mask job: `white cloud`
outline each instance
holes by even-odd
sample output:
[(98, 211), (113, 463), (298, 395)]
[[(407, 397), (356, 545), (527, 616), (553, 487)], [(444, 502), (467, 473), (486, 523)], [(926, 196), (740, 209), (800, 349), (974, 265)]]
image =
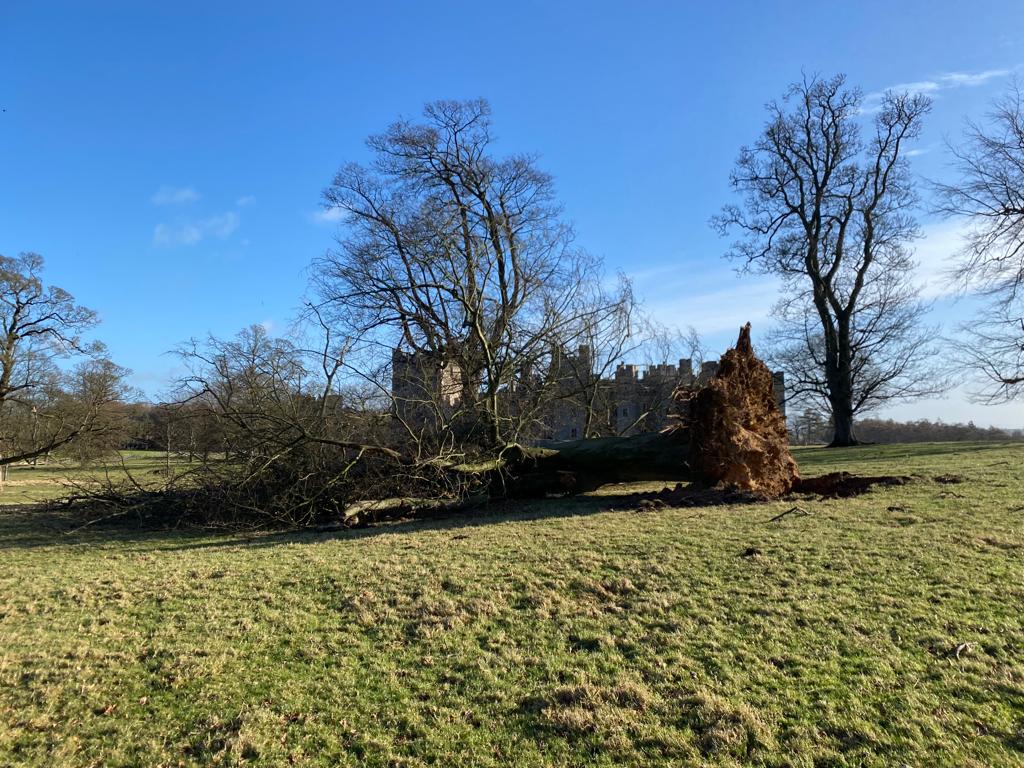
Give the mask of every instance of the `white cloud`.
[(328, 225), (340, 223), (347, 218), (348, 212), (343, 209), (335, 207), (336, 208), (329, 208), (311, 213), (308, 218), (315, 223)]
[(863, 112), (869, 113), (878, 111), (885, 94), (889, 92), (919, 94), (936, 96), (942, 91), (963, 87), (975, 87), (983, 85), (992, 80), (1008, 76), (1014, 71), (1010, 69), (993, 69), (976, 73), (962, 72), (949, 72), (926, 80), (892, 85), (882, 90), (867, 94), (864, 99)]
[(165, 247), (174, 246), (194, 246), (206, 237), (213, 237), (219, 239), (226, 239), (237, 229), (240, 223), (240, 219), (237, 213), (231, 211), (197, 221), (180, 221), (174, 224), (160, 223), (154, 229), (153, 240), (154, 244)]
[(678, 263), (671, 263), (651, 267), (640, 270), (634, 270), (627, 273), (627, 277), (636, 284), (643, 284), (653, 281), (657, 282), (668, 275), (674, 275), (678, 273), (680, 268)]
[(275, 322), (271, 319), (265, 319), (259, 323), (259, 326), (263, 328), (264, 331), (268, 333), (272, 333), (275, 327)]
[(200, 195), (193, 187), (174, 187), (167, 185), (161, 185), (151, 198), (151, 202), (155, 205), (167, 205), (187, 203), (191, 203), (200, 199)]
[(192, 224), (186, 223), (172, 225), (160, 222), (154, 229), (153, 241), (157, 246), (194, 245), (202, 239), (202, 233), (199, 228)]
[(1012, 72), (1008, 69), (998, 69), (994, 70), (989, 70), (979, 73), (948, 73), (940, 79), (951, 87), (956, 86), (965, 86), (972, 87), (982, 85), (990, 80), (1007, 76)]
[[(926, 81), (921, 81), (897, 84), (889, 87), (884, 90), (900, 93), (904, 92), (926, 94), (930, 94), (942, 89), (940, 83), (935, 80), (930, 80)], [(873, 96), (880, 96), (883, 94), (870, 94), (869, 97)]]
[(235, 205), (238, 207), (244, 207), (249, 205), (255, 202), (255, 196), (251, 195), (245, 195), (237, 198)]

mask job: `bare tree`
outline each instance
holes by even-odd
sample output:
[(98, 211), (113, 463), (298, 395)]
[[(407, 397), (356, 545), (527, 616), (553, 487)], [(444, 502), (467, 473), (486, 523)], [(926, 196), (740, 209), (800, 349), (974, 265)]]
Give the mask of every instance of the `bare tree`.
[(958, 347), (967, 365), (975, 370), (985, 383), (978, 394), (984, 400), (995, 402), (1015, 399), (1024, 393), (1024, 201), (1024, 103), (1019, 85), (1015, 84), (1007, 94), (993, 106), (987, 126), (969, 121), (962, 148), (951, 147), (961, 177), (955, 184), (936, 184), (939, 197), (938, 211), (950, 216), (964, 217), (971, 222), (954, 276), (967, 289), (985, 294), (990, 300), (984, 311), (962, 329), (964, 337)]
[(742, 149), (731, 179), (732, 187), (744, 197), (743, 206), (729, 205), (712, 221), (722, 234), (737, 230), (741, 237), (728, 255), (742, 261), (746, 269), (779, 275), (792, 302), (784, 304), (790, 309), (813, 313), (798, 338), (808, 361), (822, 368), (815, 384), (827, 400), (834, 424), (833, 446), (857, 444), (853, 420), (859, 406), (882, 397), (913, 397), (923, 392), (907, 384), (927, 359), (926, 350), (916, 348), (913, 320), (920, 307), (915, 290), (908, 285), (913, 264), (908, 245), (919, 233), (911, 212), (917, 200), (904, 156), (907, 143), (917, 136), (931, 102), (921, 95), (886, 93), (867, 139), (862, 138), (862, 95), (858, 89), (848, 88), (842, 75), (825, 80), (814, 76), (790, 87), (782, 101), (768, 104), (769, 119), (758, 141)]
[[(15, 258), (0, 256), (0, 467), (47, 454), (76, 440), (97, 439), (111, 430), (111, 406), (121, 401), (126, 391), (122, 382), (127, 372), (105, 359), (102, 344), (85, 341), (82, 335), (96, 325), (96, 313), (77, 304), (69, 293), (57, 286), (46, 286), (42, 281), (43, 259), (38, 254), (24, 253)], [(85, 360), (71, 372), (63, 370), (60, 362), (76, 356)]]
[(367, 142), (374, 158), (370, 166), (344, 165), (323, 195), (326, 207), (344, 212), (344, 230), (337, 247), (314, 266), (321, 309), (342, 334), (366, 349), (372, 341), (389, 357), (395, 348), (410, 354), (401, 363), (405, 374), (420, 366), (424, 385), (408, 398), (428, 400), (439, 392), (444, 403), (418, 403), (418, 411), (432, 409), (448, 433), (460, 432), (463, 441), (496, 448), (516, 440), (535, 424), (552, 385), (552, 355), (581, 343), (603, 322), (619, 323), (632, 306), (628, 287), (608, 291), (602, 279), (599, 262), (573, 246), (572, 229), (563, 221), (550, 176), (537, 169), (534, 158), (520, 154), (501, 158), (494, 156), (488, 103), (481, 101), (439, 101), (425, 106), (423, 123), (401, 120)]
[[(335, 374), (342, 364), (328, 335), (320, 349), (285, 338), (273, 338), (262, 326), (251, 326), (230, 339), (212, 338), (183, 345), (177, 352), (187, 372), (179, 382), (174, 402), (164, 406), (167, 433), (180, 441), (203, 439), (194, 451), (199, 462), (172, 477), (164, 495), (182, 506), (181, 514), (200, 523), (299, 525), (328, 520), (341, 521), (348, 506), (363, 498), (399, 493), (402, 483), (415, 490), (417, 479), (400, 466), (398, 453), (386, 446), (386, 412), (369, 408), (361, 393), (337, 381)], [(194, 450), (183, 444), (178, 450)]]
[(86, 426), (62, 450), (68, 453), (82, 465), (115, 453), (129, 438), (130, 426), (129, 412), (125, 406), (136, 393), (126, 382), (129, 371), (104, 358), (82, 361), (64, 375), (60, 409), (66, 421)]
[[(939, 337), (938, 328), (921, 321), (928, 307), (919, 301), (917, 289), (905, 282), (907, 275), (878, 274), (866, 286), (856, 311), (851, 315), (848, 334), (850, 354), (851, 413), (859, 418), (895, 401), (908, 400), (940, 394), (948, 388), (949, 378), (942, 364), (936, 341)], [(786, 372), (787, 401), (795, 407), (822, 408), (832, 414), (827, 362), (827, 348), (819, 317), (806, 297), (799, 296), (779, 303), (775, 310), (780, 323), (769, 334), (766, 359), (773, 369)]]

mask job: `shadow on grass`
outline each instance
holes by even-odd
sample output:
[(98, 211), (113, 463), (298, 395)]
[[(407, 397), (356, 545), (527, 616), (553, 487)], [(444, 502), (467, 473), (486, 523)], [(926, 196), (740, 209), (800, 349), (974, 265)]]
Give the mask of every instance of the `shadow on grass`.
[(421, 518), (409, 518), (357, 528), (315, 529), (254, 532), (250, 533), (183, 526), (176, 529), (144, 525), (130, 518), (82, 527), (82, 520), (68, 514), (31, 506), (0, 510), (0, 551), (54, 547), (115, 546), (134, 552), (266, 547), (338, 540), (357, 540), (379, 536), (450, 530), (457, 535), (464, 535), (473, 528), (505, 523), (591, 515), (619, 508), (625, 500), (634, 498), (634, 493), (624, 493), (536, 500), (496, 501), (470, 511), (433, 513)]
[[(637, 487), (606, 486), (601, 492), (573, 497), (538, 500), (498, 501), (467, 511), (426, 512), (420, 517), (378, 523), (369, 527), (331, 530), (315, 529), (251, 533), (190, 527), (169, 530), (166, 526), (146, 525), (131, 517), (83, 526), (83, 520), (75, 515), (38, 506), (0, 507), (0, 550), (28, 549), (52, 547), (113, 546), (136, 552), (190, 550), (242, 547), (264, 547), (335, 540), (355, 540), (386, 535), (449, 530), (459, 536), (476, 527), (513, 522), (584, 516), (612, 510), (631, 515), (637, 506)], [(794, 453), (804, 477), (816, 477), (843, 465), (883, 461), (896, 462), (908, 459), (983, 453), (1022, 445), (1022, 443), (940, 443), (869, 445), (838, 449), (797, 447)], [(686, 505), (696, 511), (721, 506), (722, 500)], [(652, 490), (657, 484), (645, 483), (645, 490)]]

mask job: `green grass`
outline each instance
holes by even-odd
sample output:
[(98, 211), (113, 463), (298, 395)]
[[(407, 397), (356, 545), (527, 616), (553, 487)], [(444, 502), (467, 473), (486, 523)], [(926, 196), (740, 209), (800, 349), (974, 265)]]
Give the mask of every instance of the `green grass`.
[[(75, 490), (77, 486), (91, 486), (107, 478), (116, 481), (126, 478), (125, 467), (141, 485), (158, 484), (167, 477), (168, 460), (165, 453), (154, 451), (123, 451), (119, 458), (115, 456), (93, 466), (82, 467), (68, 461), (54, 460), (36, 465), (20, 464), (11, 466), (8, 480), (0, 491), (0, 506), (23, 505), (57, 498)], [(183, 458), (172, 455), (170, 461), (170, 469), (187, 466)]]
[[(647, 511), (607, 511), (626, 487), (613, 486), (592, 497), (503, 507), (481, 516), (342, 533), (242, 537), (91, 530), (67, 536), (60, 518), (14, 508), (0, 513), (0, 765), (203, 765), (535, 766), (550, 765), (1024, 766), (1024, 445), (932, 445), (797, 450), (804, 473), (916, 474), (915, 482), (847, 500), (788, 500), (771, 504)], [(808, 512), (766, 522), (796, 504)], [(961, 484), (940, 484), (935, 475), (963, 475)]]

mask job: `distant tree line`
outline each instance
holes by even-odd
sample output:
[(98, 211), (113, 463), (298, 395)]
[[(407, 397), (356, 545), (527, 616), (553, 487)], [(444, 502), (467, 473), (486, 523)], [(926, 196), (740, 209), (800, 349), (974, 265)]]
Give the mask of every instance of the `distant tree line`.
[[(1024, 440), (1024, 429), (1006, 429), (993, 426), (981, 427), (972, 423), (947, 423), (925, 419), (903, 422), (890, 419), (866, 418), (858, 421), (858, 433), (863, 443), (875, 443), (955, 442)], [(791, 442), (800, 445), (820, 445), (828, 443), (831, 438), (833, 427), (828, 416), (820, 412), (807, 410), (790, 418), (789, 427)]]

